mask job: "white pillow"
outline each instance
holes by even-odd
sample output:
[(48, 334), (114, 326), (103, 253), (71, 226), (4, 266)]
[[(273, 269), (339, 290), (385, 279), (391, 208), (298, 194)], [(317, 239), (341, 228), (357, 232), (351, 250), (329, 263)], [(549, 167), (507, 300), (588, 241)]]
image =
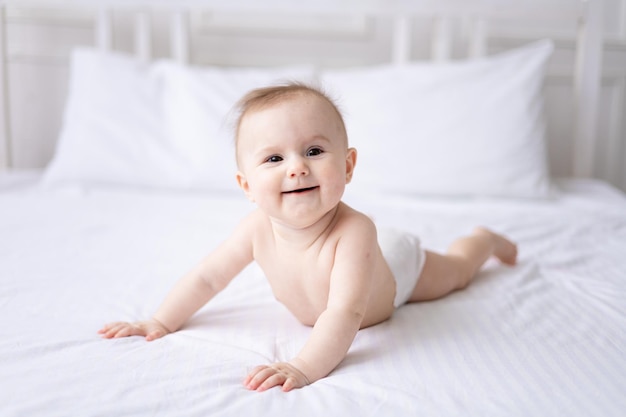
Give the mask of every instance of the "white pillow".
[(550, 186), (544, 137), (542, 88), (545, 64), (554, 47), (549, 41), (540, 41), (515, 50), (482, 59), (444, 63), (413, 63), (402, 66), (389, 66), (323, 71), (321, 77), (326, 89), (339, 98), (339, 104), (344, 112), (350, 142), (358, 151), (357, 165), (352, 187), (378, 193), (394, 193), (414, 195), (544, 197), (549, 194)]
[(145, 65), (124, 55), (84, 49), (75, 50), (71, 58), (69, 91), (64, 117), (64, 122), (54, 157), (44, 173), (43, 182), (47, 184), (56, 183), (72, 183), (84, 185), (98, 183), (119, 183), (137, 185), (179, 185), (191, 180), (185, 161), (176, 145), (170, 142), (165, 134), (161, 101), (162, 78), (156, 67)]
[(195, 70), (167, 60), (146, 64), (128, 55), (80, 48), (74, 52), (71, 60), (69, 93), (64, 116), (64, 123), (53, 159), (44, 172), (43, 184), (68, 183), (82, 185), (107, 184), (194, 189), (237, 189), (235, 178), (234, 153), (225, 132), (210, 129), (222, 124), (231, 106), (248, 88), (261, 86), (281, 78), (311, 76), (313, 71), (264, 68), (249, 69), (245, 76), (240, 70), (230, 69)]
[[(287, 81), (299, 81), (310, 82), (314, 76), (313, 67), (257, 68), (220, 68), (216, 67), (194, 68), (171, 65), (165, 68), (165, 88), (163, 100), (169, 135), (177, 140), (188, 144), (187, 148), (194, 151), (187, 154), (187, 160), (196, 171), (204, 184), (214, 189), (239, 190), (234, 177), (237, 170), (234, 142), (234, 128), (231, 124), (233, 106), (244, 94), (253, 89)], [(206, 171), (206, 167), (211, 167), (211, 171)]]

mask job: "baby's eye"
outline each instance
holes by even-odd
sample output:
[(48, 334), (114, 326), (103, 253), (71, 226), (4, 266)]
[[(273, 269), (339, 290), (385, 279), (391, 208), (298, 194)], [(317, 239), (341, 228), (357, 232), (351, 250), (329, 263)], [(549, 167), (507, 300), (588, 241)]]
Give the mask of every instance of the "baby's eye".
[(265, 162), (274, 163), (282, 161), (283, 159), (281, 156), (277, 155), (273, 155), (267, 158), (266, 158)]
[(317, 147), (313, 147), (308, 150), (306, 154), (308, 156), (317, 156), (323, 153), (323, 151), (322, 149)]

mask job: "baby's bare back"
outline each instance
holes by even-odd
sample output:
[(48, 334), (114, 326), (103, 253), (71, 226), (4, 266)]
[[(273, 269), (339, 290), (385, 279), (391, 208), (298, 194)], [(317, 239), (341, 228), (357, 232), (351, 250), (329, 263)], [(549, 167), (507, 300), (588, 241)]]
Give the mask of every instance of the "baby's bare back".
[[(337, 259), (338, 253), (338, 246), (342, 244), (342, 236), (346, 233), (352, 233), (352, 228), (357, 227), (365, 221), (371, 224), (371, 220), (362, 214), (342, 204), (333, 224), (313, 240), (304, 240), (299, 243), (289, 239), (284, 239), (276, 233), (269, 221), (262, 221), (254, 242), (254, 256), (256, 261), (263, 270), (277, 300), (284, 304), (298, 320), (307, 325), (313, 326), (322, 312), (326, 310), (331, 289), (331, 279), (337, 279), (338, 271), (334, 270), (341, 260)], [(389, 318), (394, 310), (393, 303), (395, 292), (395, 281), (376, 241), (373, 238), (371, 256), (364, 257), (365, 268), (355, 267), (350, 270), (363, 269), (370, 272), (371, 276), (363, 276), (362, 280), (371, 280), (370, 294), (361, 328), (367, 327), (381, 322)]]

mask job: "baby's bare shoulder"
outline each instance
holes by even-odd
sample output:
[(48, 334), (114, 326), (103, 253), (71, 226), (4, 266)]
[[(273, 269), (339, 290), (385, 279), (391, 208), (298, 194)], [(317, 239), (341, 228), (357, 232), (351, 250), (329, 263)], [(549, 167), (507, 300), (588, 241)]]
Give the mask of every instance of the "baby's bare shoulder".
[(263, 231), (267, 226), (268, 221), (267, 218), (260, 210), (256, 209), (242, 218), (231, 236), (231, 240), (252, 240), (257, 235), (259, 231)]
[(351, 207), (342, 202), (340, 207), (342, 214), (342, 220), (348, 222), (370, 227), (375, 227), (375, 226), (371, 218), (365, 214)]
[(355, 239), (364, 239), (376, 241), (376, 227), (372, 219), (363, 213), (356, 210), (344, 204), (342, 208), (343, 213), (338, 222), (337, 227), (342, 235), (354, 238)]

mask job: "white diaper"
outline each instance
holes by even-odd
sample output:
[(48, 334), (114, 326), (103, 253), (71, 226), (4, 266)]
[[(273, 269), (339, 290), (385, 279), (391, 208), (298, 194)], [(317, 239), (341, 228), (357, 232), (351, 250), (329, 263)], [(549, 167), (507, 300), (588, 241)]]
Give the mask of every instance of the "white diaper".
[(409, 299), (417, 283), (425, 262), (425, 253), (421, 246), (420, 241), (417, 237), (402, 231), (391, 229), (378, 229), (378, 241), (384, 257), (388, 264), (392, 272), (396, 282), (396, 293), (394, 301), (394, 305), (396, 308), (406, 303)]

